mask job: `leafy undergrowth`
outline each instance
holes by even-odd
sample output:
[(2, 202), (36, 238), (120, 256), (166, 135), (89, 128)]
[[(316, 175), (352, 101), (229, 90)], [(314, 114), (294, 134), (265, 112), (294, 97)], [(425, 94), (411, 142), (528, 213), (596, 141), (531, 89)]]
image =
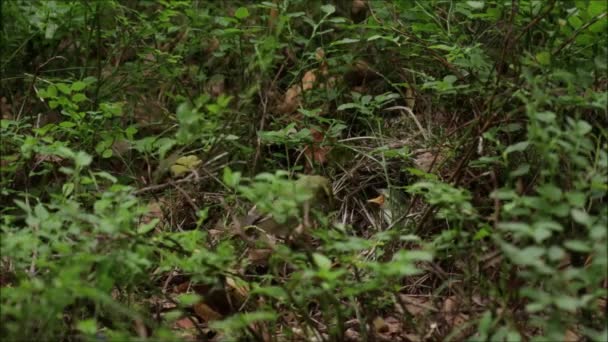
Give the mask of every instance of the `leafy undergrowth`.
[(0, 335), (3, 341), (235, 341), (608, 341), (606, 324), (608, 207), (607, 8), (605, 1), (333, 1), (210, 2), (206, 1), (14, 1), (2, 1), (1, 186)]

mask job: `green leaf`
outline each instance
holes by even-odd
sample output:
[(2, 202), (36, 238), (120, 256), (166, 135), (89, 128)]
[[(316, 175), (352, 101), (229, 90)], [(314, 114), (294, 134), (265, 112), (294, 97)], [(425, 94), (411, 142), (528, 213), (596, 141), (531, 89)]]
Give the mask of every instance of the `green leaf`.
[(505, 157), (511, 153), (516, 152), (521, 152), (527, 149), (529, 145), (529, 142), (527, 141), (523, 141), (509, 146), (504, 150), (503, 154)]
[(78, 103), (86, 100), (87, 98), (85, 94), (81, 93), (77, 93), (72, 96), (72, 101), (76, 103)]
[(332, 263), (330, 259), (323, 255), (318, 253), (314, 253), (312, 257), (315, 263), (319, 269), (323, 270), (327, 270), (331, 269), (331, 267)]
[(238, 19), (243, 19), (249, 17), (250, 14), (247, 8), (245, 7), (239, 7), (235, 12), (234, 16)]
[(542, 65), (549, 65), (551, 62), (551, 56), (550, 52), (544, 51), (536, 54), (536, 60)]
[(83, 333), (87, 335), (92, 335), (96, 333), (97, 331), (97, 324), (95, 320), (93, 319), (86, 319), (88, 320), (83, 320), (78, 322), (76, 326), (77, 329)]
[(576, 252), (580, 252), (585, 253), (590, 251), (591, 249), (587, 243), (583, 241), (579, 240), (571, 240), (564, 242), (564, 246), (568, 249)]
[(474, 9), (483, 9), (485, 5), (484, 1), (474, 1), (470, 0), (472, 1), (467, 1), (466, 4), (470, 7)]
[(151, 231), (156, 227), (160, 220), (157, 218), (155, 218), (150, 221), (150, 222), (145, 224), (141, 224), (137, 229), (137, 233), (142, 235), (147, 233)]
[(177, 301), (183, 306), (190, 306), (197, 303), (202, 299), (199, 295), (192, 293), (185, 293), (187, 294), (182, 294), (177, 297)]
[(59, 90), (61, 92), (67, 95), (71, 94), (72, 90), (67, 84), (63, 83), (57, 83), (56, 86)]
[(74, 82), (71, 86), (71, 89), (74, 91), (79, 91), (83, 90), (86, 86), (86, 83), (81, 81), (76, 81), (78, 82)]
[(88, 166), (92, 161), (92, 157), (88, 154), (82, 151), (78, 151), (74, 157), (74, 161), (75, 161), (77, 167), (81, 167)]
[(325, 15), (330, 15), (334, 13), (336, 10), (334, 6), (329, 4), (328, 5), (324, 5), (320, 7), (321, 11), (322, 11), (327, 14)]

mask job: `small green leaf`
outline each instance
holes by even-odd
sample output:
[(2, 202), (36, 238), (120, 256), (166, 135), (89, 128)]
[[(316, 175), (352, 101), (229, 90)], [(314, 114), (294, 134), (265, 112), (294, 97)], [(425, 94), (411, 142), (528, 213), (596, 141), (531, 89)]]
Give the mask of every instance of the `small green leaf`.
[(234, 16), (238, 19), (243, 19), (249, 17), (250, 14), (247, 8), (245, 7), (239, 7), (235, 12)]
[(551, 55), (549, 52), (545, 51), (544, 51), (536, 54), (536, 60), (542, 65), (549, 65), (551, 62)]
[(185, 293), (187, 294), (182, 294), (178, 296), (177, 300), (181, 305), (186, 306), (190, 306), (194, 304), (195, 304), (201, 300), (201, 298), (199, 295), (192, 293)]
[(74, 82), (71, 86), (71, 89), (74, 91), (79, 91), (83, 90), (86, 86), (86, 83), (81, 81), (76, 81), (78, 82)]
[(57, 83), (56, 86), (61, 92), (67, 95), (71, 94), (72, 90), (67, 84), (63, 83)]
[(336, 10), (334, 6), (329, 4), (328, 5), (324, 5), (320, 7), (321, 11), (322, 11), (327, 14), (325, 15), (330, 15), (334, 13)]
[(74, 160), (75, 162), (77, 167), (79, 167), (88, 166), (92, 161), (92, 157), (88, 154), (82, 151), (80, 151), (74, 156)]
[(483, 9), (485, 5), (484, 1), (473, 1), (471, 0), (466, 2), (468, 6), (469, 6), (474, 9)]
[(83, 333), (88, 335), (92, 335), (96, 333), (97, 331), (97, 324), (95, 320), (93, 319), (86, 319), (88, 320), (83, 320), (78, 322), (76, 326), (77, 329)]
[(313, 255), (313, 259), (315, 263), (319, 269), (324, 270), (328, 270), (331, 268), (331, 264), (332, 264), (330, 259), (323, 255), (318, 253), (314, 253)]
[(72, 101), (78, 103), (86, 100), (87, 98), (85, 94), (81, 93), (77, 93), (72, 96)]

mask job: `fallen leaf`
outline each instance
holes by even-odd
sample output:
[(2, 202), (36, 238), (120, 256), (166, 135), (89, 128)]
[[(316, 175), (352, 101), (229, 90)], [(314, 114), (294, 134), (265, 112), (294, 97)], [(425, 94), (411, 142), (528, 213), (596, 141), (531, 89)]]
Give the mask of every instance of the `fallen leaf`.
[(230, 277), (226, 277), (226, 284), (234, 295), (233, 297), (240, 303), (244, 302), (249, 295), (249, 290), (244, 283), (239, 284), (235, 279)]
[(189, 318), (185, 317), (176, 321), (174, 324), (175, 327), (181, 329), (191, 329), (195, 327), (194, 323)]
[[(406, 311), (413, 316), (425, 315), (432, 311), (437, 311), (432, 305), (430, 299), (426, 297), (400, 294), (400, 300), (405, 306)], [(403, 308), (399, 306), (397, 309), (398, 312), (403, 312)]]
[(282, 103), (277, 106), (277, 111), (281, 114), (288, 114), (292, 113), (297, 109), (300, 104), (301, 99), (300, 95), (302, 91), (300, 85), (294, 85), (287, 90), (284, 96)]
[(389, 332), (389, 327), (386, 323), (384, 319), (381, 317), (376, 317), (373, 321), (374, 328), (377, 333), (384, 333)]
[(434, 153), (429, 152), (425, 152), (420, 154), (414, 159), (414, 163), (417, 168), (425, 172), (431, 172), (431, 167), (436, 168), (443, 160), (440, 154), (436, 157)]
[(564, 335), (564, 342), (577, 342), (582, 340), (581, 336), (575, 331), (570, 329), (567, 329)]
[(315, 59), (319, 62), (323, 61), (325, 58), (325, 51), (320, 47), (316, 49), (315, 54)]
[(305, 91), (312, 89), (317, 79), (316, 73), (317, 69), (313, 69), (308, 71), (307, 71), (302, 78), (302, 89)]
[[(308, 160), (311, 160), (318, 164), (322, 165), (327, 162), (327, 156), (331, 150), (331, 146), (321, 146), (321, 144), (324, 140), (324, 134), (315, 129), (311, 129), (311, 132), (313, 143), (304, 149), (304, 153), (308, 158)], [(308, 166), (311, 167), (311, 165)]]
[(351, 7), (351, 13), (354, 15), (356, 15), (366, 10), (366, 6), (367, 6), (366, 2), (363, 0), (353, 0)]
[(455, 296), (451, 296), (447, 298), (444, 301), (442, 308), (442, 312), (444, 316), (445, 320), (448, 324), (448, 325), (453, 326), (455, 325), (456, 318), (458, 317), (459, 305), (458, 301), (457, 301)]
[(374, 203), (380, 206), (384, 205), (385, 201), (385, 196), (382, 194), (374, 198), (367, 200), (368, 203)]
[(272, 250), (270, 249), (251, 249), (248, 253), (248, 258), (251, 263), (257, 265), (267, 265), (269, 259), (272, 254)]
[(193, 309), (197, 316), (203, 320), (205, 322), (222, 319), (222, 315), (214, 310), (206, 304), (203, 302), (199, 302), (193, 306)]
[(180, 176), (195, 169), (199, 165), (203, 162), (199, 158), (194, 155), (179, 157), (170, 168), (172, 175), (176, 177)]

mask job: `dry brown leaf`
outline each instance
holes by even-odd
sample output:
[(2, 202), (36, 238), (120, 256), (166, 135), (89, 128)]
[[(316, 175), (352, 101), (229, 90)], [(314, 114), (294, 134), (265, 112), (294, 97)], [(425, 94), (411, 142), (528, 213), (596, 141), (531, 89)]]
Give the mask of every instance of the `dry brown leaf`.
[(405, 92), (406, 98), (406, 105), (412, 110), (414, 110), (415, 104), (415, 99), (414, 94), (412, 89), (408, 87)]
[(567, 329), (564, 335), (564, 342), (577, 342), (582, 340), (582, 339), (581, 335), (576, 332), (577, 331), (571, 329)]
[[(406, 311), (413, 316), (426, 315), (431, 311), (435, 311), (435, 309), (432, 305), (430, 299), (426, 297), (408, 295), (400, 294), (400, 300), (405, 306)], [(397, 311), (403, 313), (403, 309), (401, 306), (397, 306)]]
[(320, 47), (316, 49), (315, 53), (315, 57), (316, 61), (320, 62), (324, 60), (325, 58), (325, 51)]
[(305, 91), (312, 89), (317, 79), (317, 75), (316, 74), (317, 70), (315, 69), (311, 69), (304, 74), (302, 78), (302, 89)]
[(251, 263), (257, 265), (267, 265), (269, 259), (272, 254), (272, 250), (270, 249), (251, 249), (248, 253), (248, 258)]
[(385, 196), (382, 194), (374, 198), (367, 200), (368, 203), (374, 203), (380, 206), (383, 206), (385, 202)]
[(442, 308), (442, 312), (444, 316), (445, 321), (451, 326), (454, 326), (457, 316), (458, 318), (459, 304), (455, 296), (451, 296), (447, 298), (444, 301)]
[(162, 221), (164, 216), (163, 213), (161, 205), (162, 204), (155, 200), (151, 201), (148, 205), (148, 213), (143, 216), (141, 220), (141, 224), (146, 224), (150, 223), (153, 219), (159, 219), (159, 221)]
[(226, 284), (234, 295), (233, 297), (240, 303), (244, 302), (249, 295), (249, 289), (243, 284), (238, 284), (234, 279), (230, 277), (226, 277)]
[(346, 330), (344, 334), (345, 340), (351, 342), (349, 341), (356, 342), (361, 341), (361, 337), (359, 333), (355, 330), (352, 328), (350, 328)]
[(431, 172), (431, 165), (435, 169), (443, 162), (443, 157), (439, 154), (436, 158), (436, 154), (429, 152), (425, 152), (420, 154), (414, 159), (414, 163), (416, 167), (425, 172)]
[(214, 310), (206, 304), (203, 302), (199, 302), (193, 306), (193, 309), (197, 316), (203, 320), (205, 322), (222, 319), (222, 315)]
[(312, 139), (313, 137), (313, 143), (305, 148), (304, 153), (307, 156), (309, 160), (313, 160), (314, 162), (322, 165), (327, 162), (327, 156), (331, 150), (331, 146), (320, 146), (324, 139), (324, 134), (314, 129), (311, 129)]
[(386, 324), (385, 320), (381, 317), (377, 317), (373, 320), (374, 330), (378, 333), (385, 333), (389, 332), (389, 328), (388, 324)]
[(290, 114), (294, 112), (298, 107), (300, 103), (301, 99), (300, 95), (302, 91), (300, 85), (294, 85), (288, 89), (284, 96), (283, 102), (277, 106), (277, 111), (281, 114)]
[(195, 327), (195, 326), (191, 319), (187, 317), (185, 317), (176, 321), (174, 324), (175, 327), (181, 329), (191, 329)]
[(366, 10), (366, 5), (367, 7), (366, 1), (362, 0), (353, 0), (351, 7), (351, 13), (354, 15), (356, 15)]
[(12, 109), (10, 104), (8, 104), (8, 101), (6, 97), (2, 97), (0, 100), (0, 118), (3, 119), (12, 120), (13, 118)]

